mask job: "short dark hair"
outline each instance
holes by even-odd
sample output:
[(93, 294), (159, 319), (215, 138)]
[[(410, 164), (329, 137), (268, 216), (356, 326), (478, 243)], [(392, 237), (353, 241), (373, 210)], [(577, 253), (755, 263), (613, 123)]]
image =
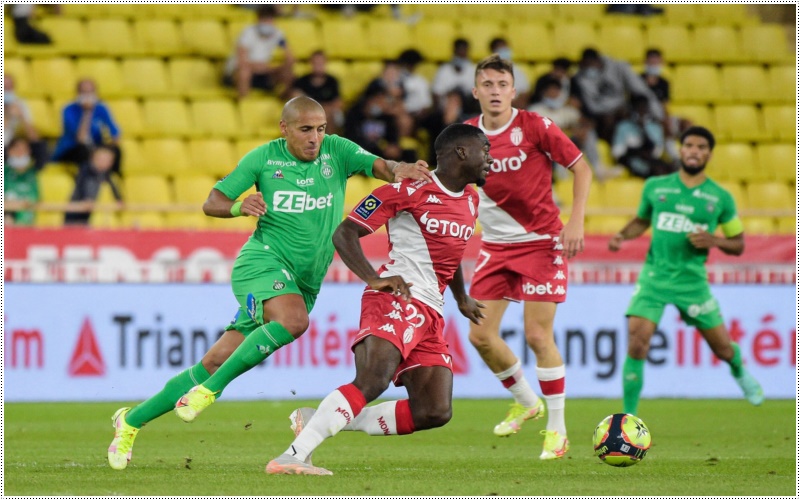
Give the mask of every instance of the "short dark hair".
[(583, 52), (582, 51), (581, 61), (592, 61), (599, 60), (600, 56), (599, 52), (595, 49), (590, 47), (591, 48), (585, 48)]
[(486, 57), (477, 64), (475, 74), (475, 78), (477, 79), (478, 74), (485, 69), (490, 69), (511, 74), (513, 80), (514, 75), (512, 63), (502, 58), (496, 54)]
[(662, 53), (659, 49), (655, 48), (648, 48), (646, 52), (645, 57), (648, 58), (652, 56), (656, 56), (661, 57)]
[(264, 19), (275, 18), (278, 14), (278, 10), (277, 6), (270, 4), (263, 4), (256, 9), (256, 14), (258, 19)]
[(501, 37), (496, 37), (491, 40), (489, 46), (491, 52), (495, 52), (498, 46), (501, 45), (508, 45), (507, 40)]
[(407, 49), (402, 52), (398, 57), (397, 61), (401, 64), (413, 67), (423, 61), (424, 59), (420, 52), (415, 49)]
[(680, 137), (680, 143), (683, 144), (686, 138), (690, 136), (698, 136), (704, 138), (708, 141), (710, 151), (713, 150), (715, 146), (715, 140), (714, 136), (707, 128), (700, 126), (692, 126), (683, 132)]
[(480, 137), (483, 133), (479, 128), (471, 125), (459, 123), (455, 123), (446, 127), (436, 138), (434, 144), (434, 148), (437, 156), (445, 154), (450, 149), (456, 145), (471, 139)]
[(569, 70), (572, 65), (572, 60), (562, 57), (560, 57), (555, 59), (552, 63), (553, 67), (562, 69), (566, 71)]
[(545, 76), (541, 81), (540, 85), (542, 90), (546, 90), (551, 87), (557, 87), (559, 90), (562, 89), (562, 84), (560, 80), (556, 78), (549, 76)]
[(469, 41), (463, 38), (458, 38), (454, 40), (453, 45), (453, 49), (454, 51), (461, 47), (469, 48)]

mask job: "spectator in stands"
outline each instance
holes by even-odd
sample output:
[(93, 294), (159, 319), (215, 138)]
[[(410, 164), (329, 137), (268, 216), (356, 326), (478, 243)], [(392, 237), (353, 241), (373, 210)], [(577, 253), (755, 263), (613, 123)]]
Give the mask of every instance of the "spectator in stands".
[(689, 125), (682, 125), (682, 119), (669, 113), (670, 89), (670, 84), (668, 80), (662, 76), (662, 72), (664, 63), (661, 51), (655, 48), (651, 48), (646, 51), (645, 58), (645, 68), (642, 77), (644, 81), (664, 107), (664, 119), (662, 125), (664, 130), (665, 142), (665, 149), (670, 161), (677, 164), (679, 159), (678, 138), (683, 130)]
[[(516, 96), (512, 102), (513, 107), (524, 108), (529, 105), (530, 97), (530, 83), (526, 73), (519, 64), (513, 65), (514, 71), (514, 84), (516, 91)], [(499, 37), (491, 40), (489, 48), (491, 53), (496, 53), (502, 58), (513, 63), (513, 53), (506, 39)]]
[(454, 41), (453, 48), (453, 58), (439, 67), (432, 82), (432, 89), (437, 105), (443, 114), (443, 121), (445, 126), (450, 124), (480, 114), (480, 107), (477, 100), (472, 97), (472, 90), (474, 83), (475, 64), (469, 59), (469, 41), (459, 38)]
[[(51, 44), (52, 41), (49, 35), (31, 25), (31, 21), (36, 5), (23, 3), (11, 6), (11, 12), (14, 23), (14, 35), (17, 41), (24, 44)], [(59, 6), (54, 6), (57, 13)]]
[(120, 131), (109, 109), (98, 97), (96, 83), (90, 79), (83, 79), (78, 82), (76, 100), (66, 106), (63, 111), (63, 134), (58, 141), (52, 159), (58, 162), (68, 162), (80, 164), (88, 161), (92, 150), (97, 146), (106, 145), (115, 151), (114, 172), (120, 173), (120, 152), (119, 145)]
[(66, 212), (64, 223), (68, 225), (81, 224), (88, 224), (95, 201), (103, 184), (108, 183), (115, 199), (121, 204), (122, 197), (113, 174), (112, 170), (116, 155), (114, 149), (101, 145), (94, 149), (89, 160), (81, 164), (75, 187), (70, 201), (82, 210), (73, 212)]
[(338, 79), (327, 72), (327, 59), (323, 50), (317, 50), (311, 54), (310, 59), (311, 72), (298, 78), (293, 85), (293, 97), (300, 95), (305, 95), (319, 102), (325, 110), (328, 120), (327, 133), (338, 134), (344, 128), (344, 118), (343, 103), (340, 93)]
[(673, 169), (661, 159), (664, 152), (665, 140), (661, 122), (652, 116), (648, 97), (637, 95), (632, 98), (632, 111), (629, 117), (619, 122), (615, 130), (611, 150), (612, 154), (616, 161), (625, 166), (633, 175), (644, 178), (671, 173)]
[(27, 105), (23, 99), (16, 95), (15, 90), (15, 81), (12, 75), (4, 74), (4, 105), (5, 109), (4, 118), (4, 147), (7, 147), (11, 140), (17, 136), (23, 136), (30, 141), (38, 140), (39, 137), (34, 125), (31, 113)]
[(426, 78), (415, 71), (418, 66), (424, 59), (420, 52), (414, 49), (409, 49), (402, 52), (398, 58), (401, 69), (402, 84), (405, 91), (404, 105), (406, 110), (414, 120), (414, 135), (421, 129), (426, 130), (429, 140), (429, 149), (426, 160), (431, 161), (435, 158), (434, 142), (432, 139), (438, 136), (444, 128), (442, 111), (434, 106), (433, 97), (430, 84)]
[(389, 97), (382, 87), (375, 85), (370, 85), (365, 92), (347, 113), (345, 123), (345, 137), (356, 143), (367, 151), (387, 159), (398, 160), (404, 155), (400, 145), (400, 134), (395, 118), (387, 110), (391, 108)]
[(6, 224), (32, 225), (36, 216), (30, 209), (39, 199), (39, 193), (36, 173), (29, 143), (24, 137), (16, 137), (8, 144), (5, 156), (3, 185), (4, 189), (4, 220)]
[(399, 133), (401, 138), (409, 138), (413, 136), (414, 124), (413, 119), (404, 106), (407, 94), (404, 86), (401, 67), (398, 61), (394, 60), (389, 60), (384, 62), (384, 67), (380, 75), (371, 81), (366, 88), (365, 93), (370, 94), (375, 94), (380, 91), (384, 94), (384, 99), (382, 103), (383, 111), (394, 118)]
[[(253, 88), (269, 91), (278, 89), (284, 98), (290, 95), (293, 79), (294, 58), (288, 46), (283, 32), (274, 24), (278, 11), (276, 5), (264, 4), (257, 9), (257, 23), (245, 28), (239, 36), (234, 53), (229, 58), (226, 64), (224, 82), (236, 88), (239, 97), (246, 97)], [(277, 49), (282, 49), (283, 59), (279, 62), (274, 55)]]
[(553, 79), (557, 80), (561, 86), (561, 90), (558, 99), (563, 106), (571, 96), (571, 80), (572, 76), (570, 73), (572, 63), (568, 58), (558, 58), (553, 61), (551, 70), (537, 79), (534, 88), (531, 99), (531, 103), (535, 104), (542, 100), (543, 96), (544, 85)]
[(662, 105), (651, 91), (627, 63), (601, 54), (596, 49), (588, 48), (583, 51), (580, 63), (580, 68), (574, 78), (573, 93), (579, 97), (584, 115), (592, 119), (597, 129), (599, 137), (610, 142), (617, 122), (630, 112), (629, 104), (631, 95), (644, 95), (650, 104), (652, 116), (659, 120), (663, 119), (664, 113)]

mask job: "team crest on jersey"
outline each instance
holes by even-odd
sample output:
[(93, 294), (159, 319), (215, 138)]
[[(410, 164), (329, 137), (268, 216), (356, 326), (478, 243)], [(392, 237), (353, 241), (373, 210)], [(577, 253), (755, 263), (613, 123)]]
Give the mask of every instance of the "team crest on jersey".
[(708, 205), (707, 203), (706, 209), (709, 213), (713, 212), (715, 207), (714, 206), (713, 204), (709, 203)]
[(283, 282), (276, 280), (275, 279), (273, 286), (273, 290), (279, 291), (282, 290), (286, 287), (286, 284)]
[(327, 179), (331, 178), (333, 174), (333, 170), (331, 166), (324, 162), (323, 161), (321, 172), (322, 175)]
[(354, 210), (355, 213), (360, 216), (364, 219), (368, 219), (377, 209), (383, 202), (372, 194), (369, 194)]
[(658, 201), (660, 202), (664, 202), (666, 201), (666, 197), (665, 195), (661, 195), (658, 197)]
[(511, 131), (510, 135), (510, 139), (512, 143), (516, 146), (518, 146), (521, 144), (523, 137), (523, 133), (521, 128), (519, 127), (514, 127)]
[(282, 171), (283, 170), (278, 169), (272, 176), (273, 179), (283, 179), (284, 177)]
[(470, 194), (468, 197), (468, 205), (472, 216), (474, 217), (476, 213), (476, 208), (474, 203), (473, 198)]

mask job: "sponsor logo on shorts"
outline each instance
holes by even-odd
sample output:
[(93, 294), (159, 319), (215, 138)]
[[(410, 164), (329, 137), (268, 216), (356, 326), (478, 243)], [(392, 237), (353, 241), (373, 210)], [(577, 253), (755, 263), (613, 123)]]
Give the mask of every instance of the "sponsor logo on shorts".
[(554, 287), (552, 283), (549, 282), (537, 285), (527, 282), (522, 285), (522, 292), (526, 295), (563, 295), (567, 292), (561, 284)]
[(554, 275), (553, 279), (561, 280), (566, 279), (564, 272), (562, 270), (558, 270), (556, 274)]
[(716, 300), (712, 298), (701, 304), (693, 304), (688, 307), (687, 312), (690, 317), (695, 318), (701, 315), (709, 313), (716, 310), (718, 308)]
[(383, 202), (372, 194), (370, 194), (354, 209), (354, 213), (355, 213), (364, 219), (368, 219), (380, 206)]
[(385, 332), (393, 334), (391, 335), (396, 335), (396, 333), (393, 325), (387, 323), (377, 329)]
[(275, 279), (273, 286), (273, 290), (279, 291), (282, 290), (286, 287), (286, 284), (283, 282), (276, 280)]
[(396, 310), (395, 310), (383, 316), (388, 317), (394, 320), (401, 320), (402, 318), (401, 314)]
[(299, 191), (275, 191), (273, 197), (273, 210), (277, 212), (292, 213), (302, 213), (307, 211), (324, 209), (332, 206), (333, 193), (330, 193), (326, 196), (317, 197), (309, 196), (307, 193)]
[(555, 265), (563, 265), (563, 260), (561, 255), (557, 255), (553, 263)]
[(256, 317), (256, 301), (254, 295), (251, 293), (247, 295), (246, 304), (246, 312), (250, 319), (257, 322)]

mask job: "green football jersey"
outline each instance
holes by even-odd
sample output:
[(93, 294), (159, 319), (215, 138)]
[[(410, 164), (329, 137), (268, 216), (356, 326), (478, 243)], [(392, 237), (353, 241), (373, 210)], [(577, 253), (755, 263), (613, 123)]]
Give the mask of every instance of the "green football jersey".
[(688, 238), (689, 233), (699, 230), (704, 230), (713, 233), (721, 224), (726, 237), (734, 236), (742, 232), (742, 227), (737, 215), (735, 203), (730, 193), (709, 178), (696, 188), (689, 188), (681, 182), (678, 172), (670, 175), (649, 178), (645, 184), (637, 216), (651, 221), (652, 239), (646, 260), (640, 276), (642, 283), (651, 280), (664, 285), (705, 283), (708, 277), (705, 267), (709, 250), (693, 248)]
[(351, 141), (335, 135), (324, 136), (318, 158), (310, 162), (300, 161), (289, 152), (286, 140), (282, 138), (268, 142), (245, 155), (231, 173), (216, 184), (215, 188), (231, 199), (236, 199), (253, 185), (262, 195), (267, 206), (266, 214), (260, 217), (255, 231), (243, 248), (240, 257), (245, 255), (279, 259), (293, 274), (299, 285), (313, 292), (318, 292), (334, 254), (331, 236), (343, 219), (344, 199), (347, 179), (354, 174), (362, 172), (373, 177), (372, 166), (377, 157), (367, 152)]

